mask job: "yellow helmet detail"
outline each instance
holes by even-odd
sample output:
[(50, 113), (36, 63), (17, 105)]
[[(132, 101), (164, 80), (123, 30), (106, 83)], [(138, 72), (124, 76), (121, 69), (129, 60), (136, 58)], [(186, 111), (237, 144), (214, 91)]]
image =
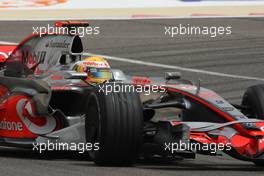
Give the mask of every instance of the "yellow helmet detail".
[(82, 59), (84, 60), (79, 61), (74, 65), (73, 70), (77, 71), (78, 72), (86, 72), (88, 76), (87, 77), (87, 81), (93, 82), (96, 83), (101, 83), (108, 80), (112, 78), (111, 68), (109, 64), (104, 58), (92, 56), (93, 57), (89, 57)]

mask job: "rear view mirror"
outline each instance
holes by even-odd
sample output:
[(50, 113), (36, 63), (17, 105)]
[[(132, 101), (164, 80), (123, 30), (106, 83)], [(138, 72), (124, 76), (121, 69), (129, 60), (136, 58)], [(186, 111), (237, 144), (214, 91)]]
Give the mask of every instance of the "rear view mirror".
[(181, 73), (179, 72), (166, 72), (165, 75), (165, 79), (168, 80), (176, 80), (181, 78)]
[(127, 79), (125, 75), (121, 70), (117, 69), (113, 69), (111, 70), (113, 77), (113, 79), (116, 81), (126, 81)]
[(88, 75), (87, 74), (86, 72), (82, 72), (70, 71), (71, 72), (67, 72), (65, 76), (65, 79), (77, 79), (86, 80)]

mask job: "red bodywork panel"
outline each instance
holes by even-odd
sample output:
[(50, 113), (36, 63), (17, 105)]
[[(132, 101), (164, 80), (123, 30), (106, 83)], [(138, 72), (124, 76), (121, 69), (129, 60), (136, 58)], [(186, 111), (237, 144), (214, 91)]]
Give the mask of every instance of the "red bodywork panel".
[(16, 45), (0, 45), (0, 63), (5, 61), (11, 53), (16, 47)]
[(52, 132), (60, 126), (56, 118), (51, 117), (40, 117), (35, 114), (35, 106), (34, 102), (32, 102), (31, 98), (25, 95), (21, 94), (8, 95), (7, 89), (0, 85), (1, 100), (0, 98), (0, 137), (3, 138), (30, 139), (34, 139), (40, 135), (48, 134)]
[[(11, 96), (7, 99), (1, 102), (0, 107), (1, 107), (0, 116), (0, 131), (1, 129), (0, 137), (9, 138), (36, 138), (37, 136), (38, 135), (34, 134), (28, 130), (27, 126), (24, 124), (20, 118), (16, 109), (16, 106), (19, 100), (21, 99), (25, 99), (29, 100), (26, 96), (18, 95), (16, 96)], [(21, 112), (24, 113), (26, 112)]]
[[(49, 133), (61, 127), (59, 126), (61, 125), (57, 119), (48, 117), (39, 117), (35, 115), (35, 105), (33, 101), (32, 103), (32, 98), (22, 93), (20, 94), (10, 94), (8, 89), (0, 84), (0, 138), (4, 138), (27, 139), (34, 139), (41, 135)], [(12, 52), (15, 51), (17, 47), (22, 45), (24, 42), (33, 37), (32, 35), (23, 40), (19, 45), (0, 45), (0, 63), (5, 61)]]

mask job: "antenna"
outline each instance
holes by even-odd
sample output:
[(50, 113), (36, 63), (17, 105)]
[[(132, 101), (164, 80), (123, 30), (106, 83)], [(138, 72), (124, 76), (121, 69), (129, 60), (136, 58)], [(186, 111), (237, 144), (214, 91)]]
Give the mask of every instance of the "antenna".
[(196, 95), (198, 95), (200, 91), (201, 83), (201, 79), (199, 78), (197, 83), (196, 86), (197, 90), (196, 88)]

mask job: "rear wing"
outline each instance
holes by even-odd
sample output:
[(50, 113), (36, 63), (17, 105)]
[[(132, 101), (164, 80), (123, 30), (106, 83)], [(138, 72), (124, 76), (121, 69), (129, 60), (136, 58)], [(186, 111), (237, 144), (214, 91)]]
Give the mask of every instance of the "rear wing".
[(89, 23), (85, 21), (58, 21), (56, 22), (55, 23), (55, 27), (64, 27), (68, 28), (69, 34), (71, 34), (70, 30), (71, 31), (76, 30), (81, 27), (88, 27), (89, 25)]
[(55, 21), (55, 26), (58, 27), (88, 27), (89, 25), (89, 23), (84, 21), (57, 21), (56, 23)]

